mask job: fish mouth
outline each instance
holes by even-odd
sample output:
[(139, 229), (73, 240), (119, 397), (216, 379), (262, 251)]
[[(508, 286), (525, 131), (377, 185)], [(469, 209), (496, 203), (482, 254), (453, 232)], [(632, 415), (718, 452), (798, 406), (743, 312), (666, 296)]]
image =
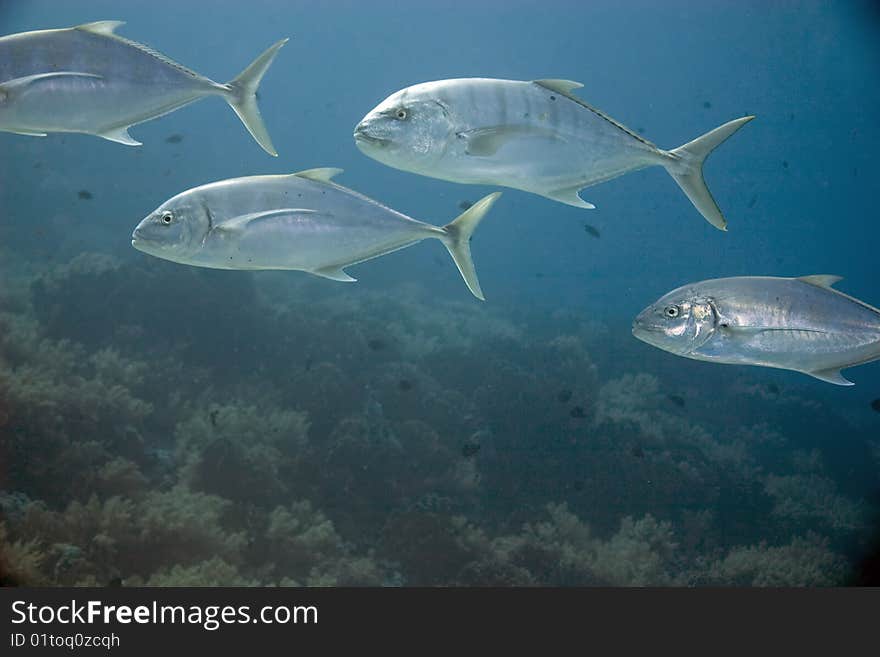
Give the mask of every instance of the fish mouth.
[(136, 228), (133, 232), (131, 238), (131, 244), (133, 248), (140, 250), (144, 250), (151, 243), (150, 239), (143, 235), (139, 228)]
[(356, 142), (369, 144), (377, 146), (386, 146), (390, 144), (391, 140), (374, 136), (368, 133), (365, 127), (358, 125), (354, 131), (353, 136)]
[(651, 322), (636, 318), (632, 323), (631, 332), (635, 338), (645, 341), (649, 341), (649, 336), (651, 336), (664, 333), (663, 327)]
[(657, 330), (657, 327), (652, 325), (637, 317), (632, 323), (632, 331), (634, 334), (638, 331), (648, 331)]

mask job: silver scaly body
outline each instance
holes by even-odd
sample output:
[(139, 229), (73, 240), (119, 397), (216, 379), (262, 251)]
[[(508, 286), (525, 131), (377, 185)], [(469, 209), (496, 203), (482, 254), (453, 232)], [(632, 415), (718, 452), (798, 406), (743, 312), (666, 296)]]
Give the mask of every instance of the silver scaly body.
[(832, 276), (808, 276), (803, 278), (741, 277), (710, 280), (685, 286), (669, 293), (641, 313), (634, 322), (633, 331), (637, 337), (655, 346), (688, 358), (720, 363), (757, 365), (799, 371), (838, 385), (851, 384), (840, 373), (841, 369), (880, 359), (880, 310), (831, 288), (840, 278)]
[(211, 268), (241, 270), (300, 270), (338, 281), (354, 282), (343, 268), (404, 248), (427, 238), (440, 239), (449, 250), (470, 289), (480, 299), (482, 295), (472, 263), (468, 244), (471, 234), (499, 194), (490, 195), (475, 204), (449, 225), (440, 227), (420, 222), (332, 181), (339, 169), (315, 169), (294, 174), (257, 176), (218, 181), (183, 192), (163, 204), (140, 223), (133, 233), (132, 245), (143, 252), (178, 263)]
[[(585, 106), (553, 89), (536, 82), (481, 79), (463, 79), (453, 84), (433, 82), (415, 86), (410, 93), (429, 95), (449, 109), (457, 133), (440, 158), (419, 172), (458, 183), (499, 184), (543, 195), (558, 195), (559, 191), (577, 190), (645, 167), (662, 163), (672, 157), (632, 132), (595, 111), (585, 111)], [(406, 92), (400, 100), (406, 104)]]
[(702, 179), (702, 164), (709, 152), (753, 117), (734, 120), (675, 150), (665, 151), (571, 93), (582, 84), (566, 80), (525, 81), (476, 78), (430, 81), (409, 87), (392, 94), (365, 116), (355, 129), (354, 139), (365, 154), (392, 167), (458, 183), (502, 185), (538, 194), (576, 207), (595, 207), (578, 196), (578, 190), (651, 165), (664, 166), (707, 220), (722, 229), (727, 225)]
[(131, 126), (159, 117), (207, 96), (220, 96), (229, 103), (261, 146), (271, 154), (275, 152), (258, 112), (254, 95), (260, 79), (284, 41), (275, 44), (238, 78), (227, 84), (219, 84), (177, 63), (147, 46), (124, 38), (113, 32), (123, 23), (116, 21), (103, 21), (71, 28), (44, 30), (10, 35), (0, 38), (0, 130), (34, 136), (58, 132), (87, 133), (128, 145), (140, 145), (127, 132)]

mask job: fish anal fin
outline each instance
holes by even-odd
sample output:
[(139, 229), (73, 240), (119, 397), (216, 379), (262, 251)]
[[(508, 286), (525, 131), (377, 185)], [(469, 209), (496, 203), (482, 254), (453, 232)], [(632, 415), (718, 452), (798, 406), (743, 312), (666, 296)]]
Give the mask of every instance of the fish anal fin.
[(76, 26), (74, 29), (103, 35), (114, 35), (115, 30), (125, 24), (125, 21), (119, 21), (109, 20), (107, 21), (100, 21), (88, 23)]
[(319, 182), (330, 182), (336, 176), (343, 173), (343, 169), (337, 168), (331, 168), (315, 168), (297, 172), (291, 175), (312, 180)]
[(844, 386), (851, 386), (855, 384), (843, 377), (839, 369), (835, 368), (828, 368), (830, 369), (806, 372), (805, 373), (823, 381), (837, 385)]
[(552, 130), (531, 126), (492, 126), (457, 133), (458, 138), (466, 141), (465, 150), (467, 155), (482, 157), (495, 155), (499, 149), (509, 142), (518, 139), (532, 137), (554, 137), (555, 135)]
[(799, 277), (798, 280), (819, 287), (832, 288), (833, 285), (840, 281), (844, 277), (833, 275), (810, 275), (808, 276)]
[(585, 85), (575, 81), (560, 79), (540, 79), (532, 81), (548, 89), (564, 94), (570, 94), (573, 90), (581, 88)]
[(356, 279), (347, 274), (341, 267), (332, 266), (314, 270), (310, 273), (332, 280), (342, 282), (356, 282)]
[(30, 136), (42, 137), (46, 137), (47, 133), (32, 131), (16, 129), (17, 130), (9, 130), (9, 132), (16, 134)]
[(98, 134), (101, 137), (110, 141), (130, 146), (140, 146), (143, 144), (132, 138), (128, 132), (129, 126), (123, 126), (121, 127), (111, 129)]
[(581, 187), (574, 187), (570, 188), (556, 190), (542, 194), (546, 197), (571, 206), (587, 209), (595, 209), (595, 205), (582, 199), (579, 194)]

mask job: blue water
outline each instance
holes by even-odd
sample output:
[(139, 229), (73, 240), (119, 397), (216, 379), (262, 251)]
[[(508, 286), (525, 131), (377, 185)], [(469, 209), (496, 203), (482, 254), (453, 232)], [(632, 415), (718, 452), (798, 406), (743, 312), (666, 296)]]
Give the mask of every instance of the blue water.
[[(880, 16), (868, 3), (656, 2), (300, 2), (206, 3), (1, 0), (0, 34), (114, 19), (126, 21), (119, 34), (151, 46), (216, 81), (228, 81), (273, 41), (290, 37), (259, 89), (261, 113), (281, 157), (266, 156), (220, 99), (206, 99), (130, 131), (143, 146), (133, 149), (84, 135), (51, 135), (43, 140), (0, 132), (0, 266), (9, 283), (0, 310), (49, 342), (30, 348), (7, 337), (0, 352), (7, 398), (0, 454), (8, 539), (37, 540), (49, 556), (20, 579), (58, 584), (122, 579), (129, 582), (447, 584), (504, 583), (759, 583), (824, 584), (848, 582), (871, 541), (880, 481), (880, 415), (869, 404), (880, 395), (880, 362), (848, 371), (856, 387), (840, 388), (791, 372), (698, 363), (658, 351), (630, 337), (630, 321), (645, 305), (685, 282), (735, 275), (841, 274), (840, 290), (878, 306), (875, 144), (879, 143)], [(494, 187), (456, 185), (387, 168), (359, 153), (350, 135), (363, 115), (393, 91), (426, 80), (474, 76), (517, 79), (568, 78), (585, 84), (576, 94), (664, 148), (676, 147), (735, 117), (757, 117), (708, 158), (705, 177), (730, 225), (725, 234), (704, 221), (662, 168), (644, 169), (582, 192), (598, 208), (588, 212), (508, 189), (473, 237), (473, 255), (487, 301), (482, 305), (470, 296), (442, 246), (432, 241), (350, 268), (358, 283), (348, 286), (300, 274), (197, 271), (149, 258), (129, 246), (132, 227), (164, 200), (195, 185), (230, 177), (332, 166), (346, 170), (338, 181), (419, 219), (442, 225)], [(151, 508), (180, 487), (218, 497), (217, 535), (242, 535), (257, 548), (179, 546), (148, 561), (105, 560), (72, 529), (49, 536), (26, 511), (72, 516), (71, 501), (118, 499)], [(93, 423), (78, 424), (60, 392), (24, 395), (21, 367), (58, 375), (40, 354), (66, 350), (82, 362), (107, 347), (146, 367), (146, 375), (120, 375), (120, 385), (152, 408), (124, 419), (113, 406), (82, 411)], [(292, 562), (270, 556), (269, 513), (305, 499), (335, 527), (337, 560)], [(255, 404), (264, 416), (287, 411), (308, 415), (308, 448), (268, 446), (259, 455), (247, 452), (259, 433), (246, 413), (225, 434), (213, 411)], [(45, 479), (80, 467), (99, 471), (116, 458), (135, 465), (141, 482), (124, 487), (74, 471), (70, 490)], [(513, 536), (534, 548), (528, 561), (497, 546), (483, 553), (451, 526), (455, 515), (490, 539)], [(569, 527), (545, 505), (563, 505), (596, 538), (536, 539), (538, 523)], [(203, 458), (199, 478), (185, 464), (223, 439), (246, 465), (227, 470)], [(823, 577), (775, 581), (756, 574), (797, 562), (821, 561)], [(764, 541), (764, 565), (699, 571), (700, 558), (721, 565)], [(68, 263), (84, 252), (110, 256), (116, 269), (72, 274)], [(663, 565), (641, 579), (597, 564), (598, 543), (630, 573), (656, 556)], [(602, 400), (622, 397), (607, 385), (630, 373), (650, 378), (622, 381), (624, 417), (603, 417)], [(79, 549), (76, 568), (63, 569), (52, 543)], [(419, 570), (434, 551), (457, 555), (445, 569)], [(647, 516), (670, 526), (636, 531), (620, 522)], [(559, 564), (566, 539), (585, 555), (580, 564)], [(585, 353), (563, 355), (551, 343), (564, 334)], [(72, 364), (65, 374), (97, 382), (95, 367)], [(195, 417), (211, 418), (205, 438), (187, 439)], [(323, 365), (337, 372), (321, 388), (309, 378)], [(358, 556), (372, 561), (370, 575), (349, 575)], [(459, 486), (462, 468), (480, 472), (472, 488)], [(712, 442), (681, 437), (698, 426)], [(804, 558), (798, 540), (821, 546)], [(219, 553), (224, 567), (202, 567)], [(480, 451), (465, 456), (474, 434)], [(781, 492), (780, 477), (797, 489)]]

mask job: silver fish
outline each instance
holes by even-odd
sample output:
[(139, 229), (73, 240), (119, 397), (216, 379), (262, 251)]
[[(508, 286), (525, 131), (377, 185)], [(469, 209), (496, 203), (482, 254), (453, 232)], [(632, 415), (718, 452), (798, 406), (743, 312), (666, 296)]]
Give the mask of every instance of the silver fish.
[(470, 239), (477, 226), (500, 194), (496, 192), (481, 199), (446, 226), (438, 227), (411, 218), (332, 181), (341, 169), (320, 168), (287, 175), (264, 175), (225, 180), (190, 189), (165, 202), (139, 223), (132, 235), (132, 247), (154, 256), (183, 264), (222, 269), (247, 270), (300, 270), (337, 281), (351, 282), (356, 281), (343, 268), (410, 246), (427, 238), (439, 239), (448, 250), (470, 291), (480, 300), (484, 298), (471, 257)]
[(754, 117), (735, 119), (678, 148), (666, 152), (570, 92), (584, 85), (574, 81), (550, 79), (530, 81), (471, 78), (435, 81), (410, 86), (389, 96), (363, 118), (353, 133), (358, 147), (367, 155), (393, 168), (460, 183), (500, 185), (526, 191), (577, 207), (595, 208), (578, 195), (581, 189), (651, 165), (663, 165), (700, 213), (717, 228), (726, 230), (726, 222), (705, 183), (702, 172), (703, 163), (711, 151)]
[(70, 28), (33, 31), (0, 37), (0, 131), (35, 136), (58, 132), (86, 133), (131, 146), (142, 145), (128, 134), (131, 126), (159, 117), (207, 96), (220, 96), (228, 103), (260, 146), (271, 155), (278, 156), (257, 107), (256, 95), (258, 84), (287, 38), (275, 43), (238, 76), (226, 84), (219, 84), (177, 63), (147, 46), (116, 35), (115, 30), (125, 23), (118, 21), (101, 21)]
[(684, 286), (667, 294), (639, 314), (633, 324), (633, 336), (656, 347), (687, 358), (721, 363), (756, 365), (798, 371), (837, 385), (853, 385), (841, 375), (839, 370), (880, 359), (880, 310), (831, 288), (841, 277), (825, 275), (813, 275), (799, 278), (757, 277), (739, 277), (709, 280)]

